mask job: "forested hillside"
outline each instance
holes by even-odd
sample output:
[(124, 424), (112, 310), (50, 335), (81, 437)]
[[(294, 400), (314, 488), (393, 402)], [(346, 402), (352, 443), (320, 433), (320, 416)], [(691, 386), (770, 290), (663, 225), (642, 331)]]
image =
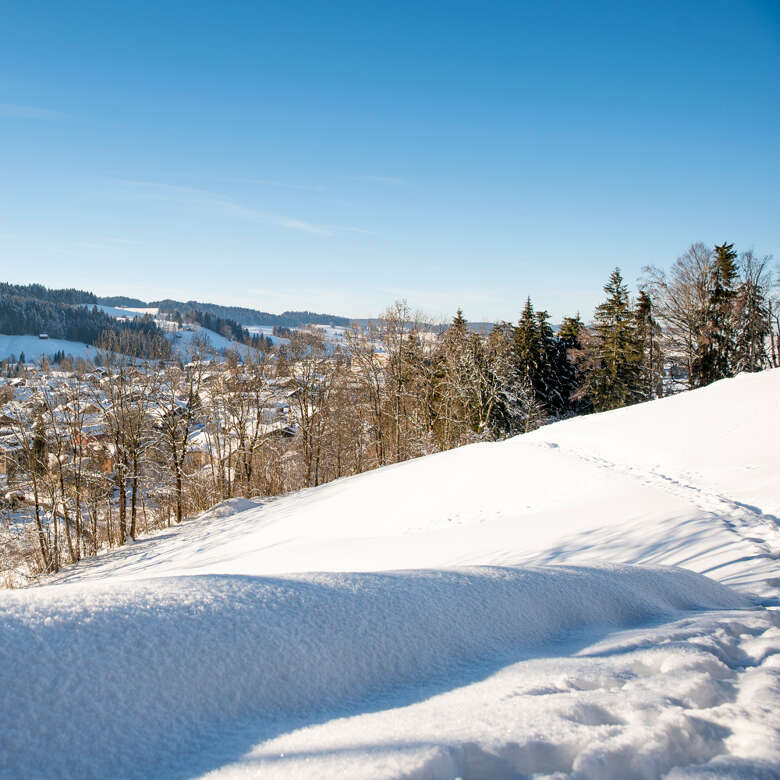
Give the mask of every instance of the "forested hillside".
[(145, 318), (123, 321), (118, 321), (97, 308), (97, 297), (89, 292), (72, 289), (49, 289), (42, 285), (34, 284), (21, 286), (2, 283), (0, 287), (0, 333), (11, 335), (38, 335), (44, 333), (53, 339), (59, 339), (95, 345), (121, 332), (125, 334), (122, 339), (124, 346), (137, 356), (167, 356), (170, 351), (170, 346), (152, 319)]
[[(158, 308), (162, 311), (169, 312), (179, 311), (183, 313), (189, 311), (201, 311), (220, 318), (233, 320), (244, 326), (278, 325), (292, 327), (308, 324), (315, 324), (348, 326), (351, 321), (347, 317), (304, 311), (286, 311), (279, 315), (248, 308), (232, 306), (224, 306), (192, 300), (185, 302), (168, 299), (150, 302), (148, 306)], [(110, 299), (101, 299), (105, 304)]]

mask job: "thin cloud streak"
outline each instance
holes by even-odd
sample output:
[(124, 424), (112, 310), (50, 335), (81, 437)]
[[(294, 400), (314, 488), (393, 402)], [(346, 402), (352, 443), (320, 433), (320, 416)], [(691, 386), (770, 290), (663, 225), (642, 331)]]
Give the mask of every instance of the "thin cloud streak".
[(45, 120), (58, 120), (66, 117), (67, 115), (59, 111), (38, 107), (0, 103), (0, 116), (14, 118), (23, 118)]
[(332, 230), (316, 225), (304, 220), (268, 212), (244, 205), (222, 195), (206, 190), (162, 183), (124, 179), (117, 179), (120, 184), (136, 189), (136, 195), (144, 198), (168, 202), (188, 203), (218, 209), (254, 221), (266, 222), (287, 229), (323, 237), (333, 236)]
[(369, 236), (375, 236), (379, 235), (376, 232), (352, 226), (347, 226), (345, 227), (339, 227), (338, 230), (343, 232)]

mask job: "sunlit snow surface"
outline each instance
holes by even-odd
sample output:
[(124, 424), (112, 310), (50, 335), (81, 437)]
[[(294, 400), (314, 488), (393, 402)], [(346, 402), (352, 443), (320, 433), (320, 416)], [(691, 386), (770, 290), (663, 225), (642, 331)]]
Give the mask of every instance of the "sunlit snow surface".
[(471, 446), (269, 501), (233, 500), (190, 522), (70, 570), (45, 587), (0, 594), (0, 687), (7, 716), (0, 730), (0, 777), (166, 777), (503, 778), (533, 776), (611, 778), (780, 776), (780, 647), (778, 537), (780, 497), (780, 370), (724, 381), (702, 390), (619, 411), (560, 423), (506, 442)]

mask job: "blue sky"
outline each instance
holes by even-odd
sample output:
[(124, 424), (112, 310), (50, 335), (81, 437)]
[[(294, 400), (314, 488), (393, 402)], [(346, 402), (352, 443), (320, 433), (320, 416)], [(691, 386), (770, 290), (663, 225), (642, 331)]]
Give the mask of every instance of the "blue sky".
[(669, 265), (692, 241), (728, 242), (766, 254), (780, 254), (780, 4), (773, 0), (686, 2), (375, 2), (50, 3), (29, 0), (0, 4), (0, 278), (144, 297), (196, 298), (275, 311), (305, 308), (353, 316), (374, 315), (400, 296), (434, 316), (449, 316), (460, 305), (469, 319), (516, 319), (527, 295), (557, 318), (579, 309), (588, 317), (610, 270), (618, 264), (633, 284), (646, 264)]

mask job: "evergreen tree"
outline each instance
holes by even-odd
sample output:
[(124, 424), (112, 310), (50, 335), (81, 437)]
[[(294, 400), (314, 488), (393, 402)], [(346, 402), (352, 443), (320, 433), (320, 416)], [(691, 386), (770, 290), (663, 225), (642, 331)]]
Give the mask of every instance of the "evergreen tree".
[(530, 296), (526, 301), (523, 311), (517, 325), (514, 330), (514, 350), (516, 363), (517, 381), (524, 386), (532, 391), (535, 399), (546, 407), (549, 372), (545, 364), (546, 359), (543, 329), (545, 325), (545, 313), (540, 319), (534, 311)]
[(694, 386), (704, 386), (712, 382), (726, 377), (733, 376), (736, 346), (736, 333), (734, 313), (736, 293), (735, 284), (737, 276), (736, 258), (737, 254), (733, 249), (733, 244), (725, 244), (715, 246), (710, 273), (710, 285), (703, 336), (694, 365)]
[(642, 400), (641, 383), (642, 354), (636, 326), (636, 317), (630, 302), (627, 287), (624, 283), (620, 270), (616, 268), (603, 288), (608, 298), (597, 307), (588, 357), (588, 371), (586, 379), (586, 389), (593, 402), (595, 411), (603, 411), (618, 408)]
[(538, 328), (538, 323), (530, 297), (526, 301), (523, 311), (514, 332), (514, 349), (519, 370), (523, 377), (530, 378), (538, 373), (543, 358), (540, 334)]
[(467, 321), (463, 315), (462, 309), (458, 308), (455, 316), (448, 332), (452, 331), (452, 338), (458, 338), (465, 337), (467, 330)]
[(735, 298), (735, 325), (736, 333), (734, 371), (756, 372), (769, 365), (770, 361), (766, 346), (771, 336), (771, 322), (769, 289), (771, 283), (767, 268), (770, 261), (769, 256), (761, 259), (755, 257), (751, 251), (742, 254), (740, 266), (740, 280)]
[(568, 347), (566, 340), (554, 334), (549, 322), (549, 314), (545, 311), (537, 312), (537, 319), (544, 357), (542, 374), (545, 388), (544, 404), (552, 416), (559, 416), (570, 411), (571, 407), (571, 397), (576, 387), (575, 369), (569, 358)]
[(568, 397), (567, 411), (583, 414), (591, 412), (593, 408), (592, 400), (585, 394), (584, 387), (586, 371), (585, 363), (587, 358), (584, 341), (588, 333), (578, 311), (574, 317), (564, 317), (558, 333), (558, 340), (565, 355), (565, 370), (562, 381)]
[(652, 299), (644, 288), (639, 294), (636, 307), (637, 333), (642, 356), (641, 373), (641, 393), (645, 401), (662, 397), (663, 393), (663, 360), (661, 348), (661, 328), (654, 319)]
[(507, 322), (495, 326), (488, 338), (485, 347), (490, 367), (490, 374), (493, 381), (494, 403), (491, 416), (491, 429), (495, 438), (531, 431), (543, 424), (548, 415), (547, 411), (539, 402), (529, 379), (519, 370), (515, 340), (517, 331)]
[(549, 314), (545, 311), (534, 312), (530, 298), (528, 298), (514, 334), (514, 346), (517, 368), (517, 380), (527, 391), (531, 391), (538, 406), (547, 415), (557, 416), (568, 411), (570, 407), (570, 398), (575, 386), (575, 370), (568, 357), (568, 344), (559, 337), (557, 339), (549, 323)]
[(564, 343), (567, 348), (572, 348), (581, 349), (580, 337), (584, 327), (579, 312), (573, 317), (564, 317), (558, 333), (558, 338)]

